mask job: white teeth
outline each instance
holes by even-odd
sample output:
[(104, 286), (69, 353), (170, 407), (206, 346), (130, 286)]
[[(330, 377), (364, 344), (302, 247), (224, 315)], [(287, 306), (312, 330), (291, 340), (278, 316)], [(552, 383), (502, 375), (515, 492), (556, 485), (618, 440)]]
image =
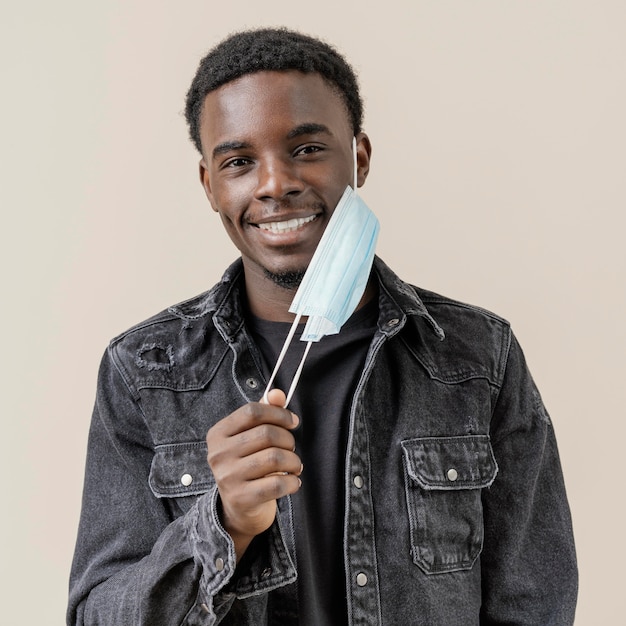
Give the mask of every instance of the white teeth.
[(263, 223), (257, 225), (263, 230), (271, 231), (273, 233), (284, 233), (294, 231), (303, 225), (312, 221), (316, 218), (316, 214), (305, 218), (294, 218), (286, 221)]

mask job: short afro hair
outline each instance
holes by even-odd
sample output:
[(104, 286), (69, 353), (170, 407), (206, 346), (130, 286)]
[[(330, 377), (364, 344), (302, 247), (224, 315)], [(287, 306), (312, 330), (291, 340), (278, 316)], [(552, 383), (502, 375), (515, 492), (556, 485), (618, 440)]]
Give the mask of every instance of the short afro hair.
[(205, 96), (221, 86), (245, 75), (261, 71), (281, 71), (296, 70), (306, 73), (319, 73), (341, 97), (346, 106), (355, 136), (361, 129), (363, 114), (363, 106), (354, 70), (337, 50), (323, 41), (286, 28), (261, 28), (238, 32), (229, 36), (211, 50), (201, 61), (186, 97), (185, 115), (189, 128), (190, 138), (201, 154), (200, 125)]

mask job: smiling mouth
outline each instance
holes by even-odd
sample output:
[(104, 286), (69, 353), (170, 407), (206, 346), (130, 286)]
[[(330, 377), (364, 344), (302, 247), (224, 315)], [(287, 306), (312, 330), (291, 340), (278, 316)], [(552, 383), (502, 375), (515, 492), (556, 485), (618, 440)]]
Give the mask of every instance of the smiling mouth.
[(286, 233), (295, 231), (304, 225), (313, 221), (317, 218), (317, 215), (313, 215), (303, 218), (294, 218), (283, 221), (260, 223), (257, 226), (262, 230), (278, 234)]

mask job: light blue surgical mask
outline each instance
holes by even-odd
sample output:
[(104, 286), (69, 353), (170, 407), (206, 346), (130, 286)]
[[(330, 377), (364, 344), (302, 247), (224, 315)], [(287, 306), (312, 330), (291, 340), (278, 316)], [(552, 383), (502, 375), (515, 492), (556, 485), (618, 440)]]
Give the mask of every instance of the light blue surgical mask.
[(367, 285), (374, 257), (380, 222), (357, 193), (356, 141), (353, 137), (354, 187), (347, 186), (332, 215), (291, 304), (289, 311), (296, 316), (281, 351), (263, 397), (265, 401), (302, 316), (309, 316), (300, 340), (308, 343), (287, 395), (285, 406), (291, 401), (311, 345), (326, 335), (337, 334), (359, 304)]

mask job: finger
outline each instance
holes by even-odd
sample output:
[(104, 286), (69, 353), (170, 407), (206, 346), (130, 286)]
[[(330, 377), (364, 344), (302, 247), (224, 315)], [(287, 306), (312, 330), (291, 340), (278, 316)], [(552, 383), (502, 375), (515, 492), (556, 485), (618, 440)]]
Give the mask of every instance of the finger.
[[(281, 407), (286, 409), (286, 403), (287, 399), (285, 393), (280, 389), (275, 388), (269, 391), (260, 402), (264, 402), (266, 397), (268, 404)], [(298, 416), (292, 413), (292, 417), (294, 422), (294, 428), (299, 425), (299, 420)]]
[(279, 406), (265, 404), (258, 402), (249, 402), (215, 424), (209, 432), (213, 430), (216, 435), (223, 437), (229, 437), (253, 428), (261, 424), (273, 424), (288, 429), (293, 429), (298, 425), (299, 421), (295, 415), (286, 409)]
[(217, 463), (213, 464), (216, 482), (228, 489), (236, 489), (236, 485), (259, 479), (272, 474), (278, 474), (283, 475), (287, 474), (300, 475), (303, 467), (300, 457), (292, 451), (278, 448), (261, 449), (250, 455), (235, 459), (231, 458), (228, 462)]
[(254, 479), (273, 474), (290, 474), (299, 475), (302, 471), (302, 463), (300, 457), (292, 451), (276, 448), (265, 449), (242, 459), (242, 465), (246, 465), (243, 471), (244, 476), (247, 475)]
[(230, 452), (234, 456), (242, 458), (263, 450), (274, 448), (292, 451), (295, 449), (295, 439), (292, 433), (288, 430), (282, 427), (271, 424), (262, 424), (253, 428), (234, 435), (223, 442), (222, 450), (227, 453)]
[[(286, 408), (287, 400), (285, 393), (279, 389), (272, 389), (264, 394), (260, 402), (266, 404), (277, 406), (284, 408)], [(299, 419), (296, 415), (292, 413), (294, 422), (296, 428), (299, 424)]]
[(294, 474), (273, 474), (247, 483), (241, 497), (240, 505), (244, 506), (248, 503), (250, 507), (254, 506), (258, 503), (274, 500), (297, 492), (300, 488), (302, 483), (299, 477)]

